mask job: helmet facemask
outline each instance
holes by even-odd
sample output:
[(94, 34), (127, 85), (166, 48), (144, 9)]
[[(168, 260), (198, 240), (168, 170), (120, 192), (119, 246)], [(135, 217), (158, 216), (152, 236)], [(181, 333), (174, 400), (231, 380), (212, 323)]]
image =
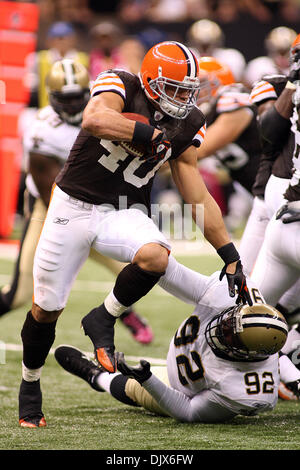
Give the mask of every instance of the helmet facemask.
[(83, 111), (89, 99), (89, 90), (85, 89), (76, 93), (50, 92), (49, 96), (49, 100), (51, 105), (55, 111), (61, 118), (64, 121), (70, 124), (75, 126), (80, 125), (81, 121), (82, 121)]
[[(149, 81), (149, 86), (153, 93), (158, 96), (158, 103), (162, 112), (176, 119), (182, 119), (186, 118), (196, 104), (198, 95), (200, 90), (200, 82), (198, 78), (185, 77), (183, 81), (173, 80), (162, 76), (161, 70), (160, 68), (158, 78)], [(184, 95), (184, 99), (180, 98)]]
[(286, 340), (288, 329), (287, 324), (283, 316), (272, 307), (262, 304), (254, 304), (252, 307), (241, 305), (234, 306), (229, 308), (217, 315), (208, 323), (205, 333), (206, 340), (215, 354), (228, 359), (240, 361), (259, 361), (265, 359), (281, 350)]

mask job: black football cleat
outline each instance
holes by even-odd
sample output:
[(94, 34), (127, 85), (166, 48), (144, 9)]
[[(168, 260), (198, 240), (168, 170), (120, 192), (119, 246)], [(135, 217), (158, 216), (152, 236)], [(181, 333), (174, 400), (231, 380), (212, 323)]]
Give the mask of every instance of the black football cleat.
[(100, 387), (99, 387), (96, 380), (95, 380), (102, 371), (94, 362), (88, 359), (84, 354), (84, 353), (74, 347), (62, 345), (56, 348), (54, 355), (56, 359), (60, 366), (68, 372), (84, 380), (95, 390), (101, 392), (105, 391)]
[(46, 421), (43, 414), (41, 409), (42, 403), (42, 393), (40, 387), (40, 380), (28, 382), (23, 379), (22, 380), (19, 392), (19, 423), (21, 427), (25, 428), (29, 428), (46, 427)]
[(94, 309), (82, 319), (82, 325), (85, 335), (89, 336), (94, 346), (95, 354), (95, 358), (102, 369), (111, 373), (116, 372), (117, 368), (114, 353), (115, 349), (114, 342), (114, 326), (117, 318), (111, 315), (105, 308), (103, 304), (101, 306)]

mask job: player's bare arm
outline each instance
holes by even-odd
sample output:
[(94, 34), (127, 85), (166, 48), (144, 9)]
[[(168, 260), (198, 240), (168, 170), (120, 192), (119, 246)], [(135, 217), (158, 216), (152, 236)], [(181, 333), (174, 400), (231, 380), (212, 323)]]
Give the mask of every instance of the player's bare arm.
[(235, 141), (249, 125), (253, 117), (252, 111), (248, 108), (243, 108), (232, 112), (220, 114), (216, 120), (207, 128), (204, 140), (200, 147), (197, 150), (197, 158), (200, 159), (213, 155), (216, 151), (221, 149), (230, 143)]
[[(82, 128), (89, 132), (96, 137), (108, 140), (123, 141), (132, 141), (135, 127), (135, 121), (129, 120), (121, 114), (124, 107), (124, 102), (122, 98), (115, 93), (103, 93), (97, 95), (90, 100), (83, 114)], [(157, 129), (154, 129), (153, 138), (161, 132)]]
[(219, 255), (225, 263), (221, 273), (220, 280), (226, 273), (229, 289), (229, 293), (231, 297), (235, 297), (235, 284), (238, 288), (239, 298), (252, 305), (252, 301), (249, 295), (244, 274), (243, 273), (239, 255), (230, 239), (223, 220), (221, 212), (219, 207), (207, 189), (199, 172), (197, 166), (197, 155), (195, 147), (189, 147), (177, 160), (170, 162), (173, 178), (185, 202), (192, 205), (193, 218), (197, 224), (197, 206), (202, 205), (204, 210), (204, 225), (203, 229), (205, 237), (217, 251)]
[(61, 168), (61, 163), (56, 159), (40, 153), (31, 152), (30, 155), (29, 171), (33, 178), (35, 184), (39, 192), (40, 196), (46, 207), (48, 207), (50, 200), (52, 184)]
[(230, 242), (230, 239), (223, 221), (220, 209), (219, 207), (207, 189), (197, 167), (197, 162), (196, 149), (190, 146), (178, 159), (170, 162), (173, 178), (185, 202), (192, 205), (193, 215), (195, 221), (197, 224), (196, 215), (196, 209), (198, 205), (203, 205), (204, 209), (204, 235), (214, 248), (218, 249), (222, 246)]

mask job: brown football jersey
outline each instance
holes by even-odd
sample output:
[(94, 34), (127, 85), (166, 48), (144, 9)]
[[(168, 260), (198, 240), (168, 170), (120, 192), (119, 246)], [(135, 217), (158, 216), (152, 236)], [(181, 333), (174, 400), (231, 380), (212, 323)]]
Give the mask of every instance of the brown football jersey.
[[(264, 188), (271, 174), (277, 177), (287, 179), (291, 178), (292, 158), (294, 147), (294, 134), (287, 129), (285, 136), (282, 136), (282, 145), (276, 148), (264, 139), (262, 141), (262, 154), (254, 188), (254, 194), (258, 193), (256, 188), (260, 188), (260, 194), (264, 195)], [(255, 105), (259, 106), (269, 100), (277, 100), (284, 89), (287, 81), (287, 77), (278, 73), (277, 75), (267, 75), (255, 84), (251, 93), (252, 101)]]
[(248, 90), (240, 82), (222, 87), (216, 96), (209, 113), (206, 117), (208, 128), (221, 114), (228, 113), (247, 108), (252, 111), (253, 115), (252, 119), (246, 129), (232, 142), (221, 149), (215, 152), (215, 156), (228, 171), (233, 181), (236, 181), (247, 190), (251, 192), (257, 171), (260, 157), (261, 149), (258, 130), (256, 122), (256, 111), (250, 100)]
[(127, 208), (134, 204), (142, 204), (149, 209), (150, 205), (150, 194), (154, 176), (166, 159), (177, 159), (190, 145), (199, 146), (202, 140), (205, 126), (205, 119), (202, 113), (195, 107), (185, 120), (179, 120), (164, 116), (156, 110), (144, 93), (139, 78), (129, 72), (118, 70), (110, 70), (100, 74), (94, 83), (91, 92), (91, 100), (97, 93), (108, 92), (116, 92), (124, 99), (124, 112), (141, 114), (149, 119), (151, 125), (166, 131), (168, 138), (171, 143), (171, 152), (164, 160), (157, 162), (150, 162), (132, 156), (116, 142), (96, 138), (85, 130), (81, 130), (72, 148), (64, 167), (56, 179), (56, 184), (65, 192), (73, 197), (92, 204), (110, 204), (117, 208)]

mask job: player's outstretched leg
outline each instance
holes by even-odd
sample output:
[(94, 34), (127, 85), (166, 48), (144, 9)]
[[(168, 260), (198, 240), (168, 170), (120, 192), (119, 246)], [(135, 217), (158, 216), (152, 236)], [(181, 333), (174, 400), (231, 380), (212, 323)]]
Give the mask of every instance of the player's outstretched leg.
[(168, 263), (168, 251), (160, 245), (153, 243), (142, 247), (134, 258), (134, 262), (127, 265), (118, 275), (113, 289), (101, 306), (94, 309), (82, 319), (82, 326), (86, 335), (88, 335), (92, 341), (95, 351), (95, 358), (104, 369), (112, 373), (116, 371), (115, 349), (114, 342), (114, 326), (117, 318), (132, 305), (149, 292), (159, 280), (164, 273)]
[(128, 396), (126, 392), (126, 384), (129, 379), (118, 372), (112, 374), (104, 371), (92, 361), (82, 352), (76, 348), (66, 345), (61, 345), (56, 348), (54, 355), (59, 365), (68, 372), (84, 380), (95, 390), (101, 392), (106, 391), (117, 400), (125, 404), (133, 406), (139, 406), (135, 399)]

